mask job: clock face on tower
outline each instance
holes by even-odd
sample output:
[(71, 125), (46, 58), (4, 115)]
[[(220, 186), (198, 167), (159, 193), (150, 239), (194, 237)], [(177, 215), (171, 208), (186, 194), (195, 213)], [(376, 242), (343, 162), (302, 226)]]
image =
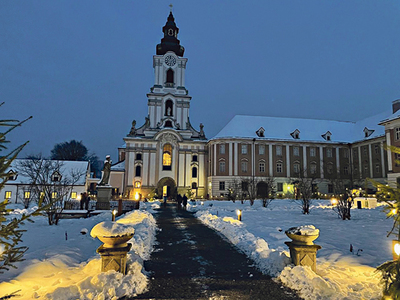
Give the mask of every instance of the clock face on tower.
[(164, 60), (166, 65), (169, 66), (174, 66), (176, 63), (176, 58), (172, 55), (168, 55), (164, 58), (166, 59)]

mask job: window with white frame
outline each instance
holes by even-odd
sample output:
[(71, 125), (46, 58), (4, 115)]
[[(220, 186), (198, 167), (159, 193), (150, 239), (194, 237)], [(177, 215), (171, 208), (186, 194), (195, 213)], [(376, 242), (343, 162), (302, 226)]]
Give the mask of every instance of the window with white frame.
[(311, 147), (310, 150), (310, 157), (315, 157), (316, 155), (316, 148), (315, 147)]
[(365, 157), (368, 153), (367, 146), (363, 146), (363, 153)]
[(348, 166), (344, 166), (343, 170), (343, 174), (345, 175), (349, 175), (349, 170)]
[(225, 161), (220, 161), (219, 164), (219, 172), (224, 173), (225, 171)]
[(332, 148), (326, 148), (326, 156), (329, 158), (333, 157), (332, 156)]
[(377, 174), (380, 174), (381, 170), (380, 172), (381, 167), (380, 169), (380, 164), (378, 163), (376, 164), (375, 165), (375, 170)]
[(218, 150), (220, 150), (220, 154), (225, 154), (225, 144), (221, 144), (219, 145), (220, 149)]
[(265, 153), (265, 145), (259, 145), (259, 155), (264, 155)]
[(56, 199), (58, 194), (57, 192), (52, 192), (51, 197), (53, 198), (51, 199)]
[(242, 161), (241, 164), (241, 170), (243, 173), (247, 173), (248, 169), (248, 165), (247, 161)]
[(281, 156), (282, 154), (282, 146), (278, 145), (276, 147), (276, 154), (277, 156)]
[(282, 162), (277, 162), (276, 165), (276, 172), (278, 173), (282, 173), (283, 169), (283, 165)]
[(247, 154), (248, 150), (247, 152), (247, 144), (242, 144), (241, 147), (241, 154)]
[(219, 190), (225, 190), (225, 181), (220, 181), (219, 184)]
[(343, 149), (343, 157), (345, 158), (349, 158), (349, 150), (347, 149)]
[(264, 173), (265, 171), (265, 162), (260, 162), (259, 165), (259, 169), (260, 173)]
[(380, 146), (377, 144), (374, 145), (375, 154), (379, 154), (380, 152)]
[(328, 164), (327, 167), (327, 173), (329, 174), (333, 174), (333, 165), (332, 164)]
[(310, 173), (313, 174), (313, 175), (317, 173), (317, 164), (315, 163), (311, 163), (310, 166)]
[(396, 140), (400, 140), (400, 126), (399, 128), (395, 128), (395, 138)]
[(300, 147), (296, 146), (294, 147), (293, 148), (293, 155), (295, 156), (299, 156), (300, 155), (299, 151), (300, 153), (299, 148)]
[(12, 195), (12, 192), (10, 191), (5, 191), (5, 199), (10, 199)]

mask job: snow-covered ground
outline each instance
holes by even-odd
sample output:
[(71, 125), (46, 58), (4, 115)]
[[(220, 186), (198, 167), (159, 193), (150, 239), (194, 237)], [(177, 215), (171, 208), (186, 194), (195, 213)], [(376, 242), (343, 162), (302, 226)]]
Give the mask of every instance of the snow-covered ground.
[[(100, 222), (111, 219), (111, 213), (107, 212), (88, 219), (61, 219), (58, 226), (49, 226), (45, 217), (33, 217), (34, 223), (27, 222), (22, 228), (27, 230), (23, 236), (24, 244), (30, 248), (24, 256), (26, 260), (17, 264), (18, 269), (12, 269), (0, 275), (0, 297), (19, 291), (14, 299), (55, 299), (59, 300), (74, 299), (117, 299), (124, 295), (135, 295), (143, 292), (147, 286), (147, 279), (142, 269), (143, 261), (149, 259), (155, 240), (156, 225), (155, 220), (150, 212), (142, 210), (137, 210), (122, 216), (117, 220), (121, 223), (134, 228), (135, 234), (131, 241), (133, 246), (128, 255), (129, 270), (126, 276), (116, 272), (101, 273), (101, 258), (95, 251), (101, 244), (100, 240), (92, 238), (89, 234), (93, 226)], [(11, 218), (25, 211), (17, 208)], [(87, 233), (82, 235), (81, 231)]]
[[(235, 203), (226, 201), (205, 201), (203, 206), (199, 200), (196, 204), (191, 203), (190, 210), (197, 211), (196, 216), (204, 223), (222, 233), (230, 241), (255, 261), (260, 270), (280, 280), (287, 286), (298, 291), (304, 299), (380, 299), (381, 295), (380, 275), (375, 272), (375, 268), (382, 263), (392, 259), (391, 246), (391, 240), (385, 236), (393, 223), (387, 219), (380, 206), (375, 209), (352, 209), (352, 220), (343, 222), (332, 209), (328, 200), (314, 200), (310, 215), (303, 215), (299, 206), (291, 200), (275, 200), (266, 208), (262, 207), (261, 201), (256, 201), (254, 205), (250, 206), (247, 200), (243, 205), (239, 200)], [(284, 230), (301, 225), (313, 225), (320, 230), (320, 237), (314, 242), (323, 248), (317, 252), (317, 275), (308, 267), (295, 267), (290, 264), (288, 249), (284, 242), (291, 240), (285, 235)], [(237, 221), (236, 209), (242, 209), (242, 222)], [(352, 244), (353, 252), (349, 251)]]

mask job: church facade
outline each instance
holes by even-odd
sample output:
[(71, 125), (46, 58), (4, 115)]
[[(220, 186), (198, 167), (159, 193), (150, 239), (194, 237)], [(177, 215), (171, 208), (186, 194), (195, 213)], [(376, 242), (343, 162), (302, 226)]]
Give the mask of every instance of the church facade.
[(130, 131), (124, 139), (126, 145), (118, 149), (118, 163), (112, 167), (111, 185), (128, 199), (146, 197), (155, 192), (159, 196), (164, 195), (173, 197), (191, 191), (195, 197), (226, 197), (234, 183), (252, 180), (257, 183), (257, 189), (261, 190), (264, 183), (273, 177), (275, 190), (282, 195), (293, 193), (293, 179), (301, 177), (314, 178), (320, 192), (324, 194), (333, 194), (332, 179), (342, 179), (363, 186), (367, 177), (380, 181), (395, 184), (400, 174), (400, 168), (396, 161), (397, 155), (385, 149), (384, 144), (400, 146), (400, 101), (393, 101), (393, 111), (384, 113), (356, 122), (346, 122), (322, 120), (265, 117), (253, 116), (235, 116), (214, 138), (207, 140), (201, 123), (197, 129), (191, 124), (189, 116), (191, 98), (185, 86), (185, 73), (187, 60), (184, 56), (184, 50), (178, 39), (179, 30), (171, 12), (162, 30), (164, 35), (153, 56), (154, 84), (147, 95), (148, 101), (148, 113), (143, 124), (138, 128), (133, 120)]

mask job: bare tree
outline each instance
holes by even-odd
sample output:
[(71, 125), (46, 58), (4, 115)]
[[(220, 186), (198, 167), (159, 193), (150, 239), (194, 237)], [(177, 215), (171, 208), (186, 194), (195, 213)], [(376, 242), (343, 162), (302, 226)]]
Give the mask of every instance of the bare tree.
[(267, 207), (271, 203), (275, 196), (275, 188), (274, 182), (275, 184), (275, 179), (272, 177), (264, 177), (258, 182), (257, 187), (257, 197), (262, 199), (262, 201), (263, 207)]
[(228, 196), (227, 194), (228, 200), (232, 200), (234, 202), (239, 197), (241, 189), (241, 182), (235, 178), (229, 182), (228, 187)]
[(31, 187), (31, 195), (37, 202), (39, 207), (45, 206), (45, 211), (48, 217), (48, 221), (49, 225), (57, 225), (64, 207), (64, 203), (68, 198), (74, 186), (85, 172), (78, 170), (70, 170), (69, 174), (62, 174), (61, 169), (65, 163), (59, 161), (43, 159), (39, 156), (28, 158), (18, 161), (18, 170), (22, 176), (28, 177), (28, 182), (25, 183)]
[(311, 206), (314, 193), (314, 187), (317, 182), (317, 178), (314, 174), (310, 177), (307, 177), (307, 169), (300, 168), (299, 172), (297, 173), (298, 177), (293, 179), (292, 178), (292, 182), (295, 186), (295, 201), (300, 204), (303, 214), (309, 214), (310, 210), (310, 206)]

